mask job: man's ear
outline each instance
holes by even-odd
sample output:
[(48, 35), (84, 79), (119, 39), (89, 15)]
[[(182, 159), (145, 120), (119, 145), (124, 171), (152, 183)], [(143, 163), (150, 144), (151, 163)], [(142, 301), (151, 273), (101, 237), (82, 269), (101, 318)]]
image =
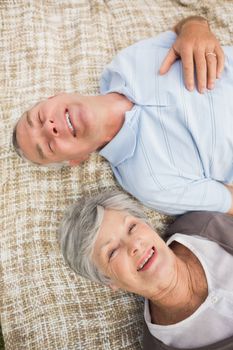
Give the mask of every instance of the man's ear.
[(70, 166), (76, 166), (88, 159), (89, 155), (85, 155), (87, 156), (80, 157), (79, 159), (75, 159), (71, 160), (68, 161)]
[(68, 160), (69, 164), (71, 167), (79, 165), (81, 162), (81, 160), (69, 160), (69, 162)]

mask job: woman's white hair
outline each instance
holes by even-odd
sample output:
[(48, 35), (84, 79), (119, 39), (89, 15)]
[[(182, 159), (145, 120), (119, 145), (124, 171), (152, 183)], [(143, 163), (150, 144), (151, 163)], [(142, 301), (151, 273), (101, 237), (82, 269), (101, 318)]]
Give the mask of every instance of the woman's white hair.
[(62, 221), (59, 231), (59, 239), (62, 252), (64, 258), (73, 271), (92, 281), (106, 285), (110, 284), (110, 279), (97, 269), (92, 260), (93, 247), (104, 215), (104, 209), (109, 209), (123, 211), (127, 211), (129, 214), (139, 218), (146, 222), (148, 221), (139, 203), (131, 199), (129, 195), (128, 195), (117, 190), (109, 192), (104, 192), (92, 197), (82, 198), (68, 209)]

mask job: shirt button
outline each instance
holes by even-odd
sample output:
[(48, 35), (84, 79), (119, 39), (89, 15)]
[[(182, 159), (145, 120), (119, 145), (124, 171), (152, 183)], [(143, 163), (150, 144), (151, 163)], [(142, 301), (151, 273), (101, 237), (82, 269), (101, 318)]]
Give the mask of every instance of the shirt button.
[(218, 301), (218, 297), (213, 295), (211, 298), (211, 301), (213, 304), (217, 302)]

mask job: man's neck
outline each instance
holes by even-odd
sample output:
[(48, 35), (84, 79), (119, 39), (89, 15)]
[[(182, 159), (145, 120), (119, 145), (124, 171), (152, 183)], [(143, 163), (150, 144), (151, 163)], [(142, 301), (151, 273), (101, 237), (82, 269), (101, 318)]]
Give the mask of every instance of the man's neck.
[(121, 94), (117, 93), (112, 93), (108, 94), (99, 96), (102, 103), (102, 110), (104, 117), (104, 121), (105, 125), (104, 125), (106, 132), (106, 144), (119, 132), (123, 125), (125, 120), (125, 113), (133, 108), (133, 104), (128, 98)]
[(208, 287), (205, 273), (200, 262), (194, 254), (186, 247), (176, 242), (175, 242), (170, 246), (177, 258), (177, 274), (174, 282), (161, 298), (153, 300), (153, 297), (150, 301), (150, 307), (152, 319), (152, 323), (163, 325), (173, 324), (181, 321), (193, 314), (198, 307), (204, 302), (208, 294)]

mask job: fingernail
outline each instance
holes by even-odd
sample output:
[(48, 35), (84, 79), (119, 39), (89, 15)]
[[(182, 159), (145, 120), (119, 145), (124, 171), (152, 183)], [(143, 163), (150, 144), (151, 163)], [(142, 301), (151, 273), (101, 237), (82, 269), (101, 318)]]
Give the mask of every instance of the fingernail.
[(210, 89), (210, 90), (214, 88), (214, 84), (212, 83), (208, 85), (208, 89)]
[(206, 90), (206, 88), (200, 88), (200, 93), (202, 93), (203, 94)]
[(188, 85), (187, 87), (189, 91), (192, 91), (194, 88), (194, 86), (192, 85)]
[(160, 75), (163, 75), (163, 69), (160, 68), (158, 71), (159, 76)]

